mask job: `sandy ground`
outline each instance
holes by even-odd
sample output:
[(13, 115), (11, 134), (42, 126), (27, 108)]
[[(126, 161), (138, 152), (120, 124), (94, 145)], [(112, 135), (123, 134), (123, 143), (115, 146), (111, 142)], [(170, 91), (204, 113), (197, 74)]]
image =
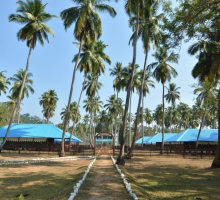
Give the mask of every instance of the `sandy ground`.
[(75, 199), (78, 200), (82, 200), (86, 199), (93, 200), (130, 200), (131, 198), (127, 192), (121, 179), (119, 176), (117, 171), (114, 166), (110, 157), (111, 156), (107, 156), (103, 155), (99, 157), (98, 157), (96, 161), (91, 169), (90, 173), (85, 181), (81, 187), (80, 190)]
[(58, 155), (43, 154), (37, 155), (39, 154), (19, 154), (11, 153), (13, 154), (5, 153), (1, 153), (0, 156), (0, 161), (3, 160), (23, 160), (21, 159), (29, 160), (37, 158), (47, 158), (58, 157)]

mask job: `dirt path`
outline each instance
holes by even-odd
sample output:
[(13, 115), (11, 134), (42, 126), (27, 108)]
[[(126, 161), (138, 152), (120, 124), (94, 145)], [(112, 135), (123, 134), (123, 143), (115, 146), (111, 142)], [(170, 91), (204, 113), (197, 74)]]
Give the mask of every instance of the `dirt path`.
[(130, 200), (131, 198), (124, 187), (123, 183), (111, 160), (110, 156), (103, 156), (105, 155), (98, 157), (96, 161), (92, 167), (90, 172), (85, 181), (81, 187), (75, 199), (80, 200), (84, 199), (87, 200), (119, 200), (123, 199)]

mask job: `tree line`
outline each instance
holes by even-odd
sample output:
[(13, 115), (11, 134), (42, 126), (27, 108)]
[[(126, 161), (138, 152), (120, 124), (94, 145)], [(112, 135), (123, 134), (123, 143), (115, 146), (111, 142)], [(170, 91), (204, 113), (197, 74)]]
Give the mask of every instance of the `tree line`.
[[(180, 2), (178, 8), (173, 9), (171, 1), (161, 0), (161, 5), (159, 0), (125, 0), (125, 11), (128, 15), (129, 19), (129, 25), (133, 32), (130, 38), (129, 42), (133, 47), (133, 57), (132, 61), (127, 68), (120, 68), (120, 62), (116, 63), (110, 74), (115, 77), (113, 86), (117, 93), (114, 99), (114, 106), (108, 108), (113, 114), (116, 123), (112, 127), (113, 132), (117, 132), (117, 122), (118, 118), (122, 119), (120, 135), (120, 152), (117, 159), (117, 164), (125, 165), (125, 158), (130, 159), (134, 148), (135, 141), (137, 137), (138, 125), (141, 117), (143, 133), (144, 103), (144, 98), (148, 92), (149, 88), (144, 88), (155, 84), (149, 79), (152, 77), (158, 82), (160, 82), (163, 90), (162, 97), (162, 104), (157, 107), (153, 116), (155, 120), (162, 130), (162, 140), (161, 153), (163, 153), (164, 145), (164, 134), (166, 126), (171, 128), (179, 124), (174, 124), (177, 115), (181, 116), (182, 118), (180, 127), (195, 127), (198, 121), (200, 128), (198, 138), (205, 121), (208, 123), (208, 114), (211, 109), (217, 110), (218, 121), (220, 122), (220, 113), (216, 107), (216, 98), (220, 103), (220, 93), (216, 89), (219, 78), (219, 10), (220, 2), (213, 0), (209, 0), (201, 2), (198, 0)], [(90, 115), (89, 136), (91, 141), (94, 134), (92, 128), (92, 124), (96, 124), (95, 117), (99, 110), (98, 106), (101, 102), (98, 93), (98, 88), (103, 85), (98, 80), (100, 75), (105, 73), (105, 63), (111, 64), (111, 60), (109, 56), (104, 53), (106, 46), (100, 39), (102, 32), (102, 22), (98, 12), (105, 12), (114, 18), (117, 14), (114, 8), (98, 0), (75, 0), (77, 6), (66, 9), (61, 12), (60, 16), (63, 21), (64, 28), (67, 29), (74, 25), (73, 35), (78, 42), (79, 51), (73, 58), (74, 67), (69, 97), (65, 112), (63, 129), (62, 150), (60, 156), (64, 156), (64, 136), (67, 129), (70, 118), (70, 113), (71, 101), (75, 80), (75, 74), (77, 69), (84, 73), (84, 79), (80, 96), (76, 106), (76, 111), (73, 121), (72, 134), (74, 134), (76, 124), (79, 113), (79, 107), (83, 91), (87, 88), (86, 92), (88, 99), (84, 101), (85, 105), (83, 106)], [(46, 4), (44, 6), (41, 0), (31, 0), (29, 1), (18, 1), (18, 14), (12, 14), (8, 17), (10, 22), (15, 22), (26, 24), (18, 32), (18, 39), (23, 41), (26, 40), (29, 48), (29, 52), (24, 76), (4, 141), (0, 146), (1, 148), (5, 142), (16, 113), (20, 105), (28, 69), (30, 56), (38, 41), (43, 45), (45, 40), (49, 42), (48, 37), (48, 33), (54, 36), (54, 31), (43, 22), (45, 22), (57, 16), (45, 12)], [(197, 55), (198, 61), (192, 70), (192, 76), (198, 79), (199, 85), (194, 85), (195, 89), (193, 93), (198, 94), (197, 102), (192, 109), (182, 103), (175, 107), (175, 100), (172, 96), (178, 95), (177, 89), (174, 83), (169, 85), (168, 94), (165, 95), (165, 84), (178, 75), (171, 63), (178, 63), (179, 55), (179, 50), (184, 39), (186, 43), (194, 39), (197, 41), (189, 47), (188, 52), (191, 55)], [(129, 143), (131, 147), (127, 155), (124, 154), (125, 140), (129, 110), (129, 104), (131, 105), (131, 95), (136, 88), (139, 98), (134, 123), (133, 133), (133, 138), (131, 142), (131, 135), (129, 132)], [(139, 38), (142, 42), (145, 54), (145, 59), (141, 73), (141, 79), (137, 79), (138, 66), (136, 60), (137, 42)], [(118, 95), (121, 90), (125, 90), (127, 94), (122, 116), (120, 116), (120, 99)], [(219, 139), (218, 150), (212, 166), (215, 167), (220, 167), (220, 137)], [(45, 112), (45, 116), (50, 117), (54, 108), (42, 103)], [(148, 65), (148, 54), (151, 46), (155, 51), (152, 55), (156, 61)], [(197, 106), (202, 112), (197, 115), (201, 118), (199, 121), (194, 117)], [(209, 118), (214, 128), (216, 126), (215, 119), (215, 115)], [(172, 106), (165, 109), (165, 98), (168, 102), (172, 102)], [(128, 122), (131, 123), (131, 111)], [(160, 9), (163, 13), (157, 14)], [(91, 81), (90, 86), (85, 84)], [(173, 89), (177, 91), (171, 94)], [(128, 75), (125, 79), (126, 72)]]

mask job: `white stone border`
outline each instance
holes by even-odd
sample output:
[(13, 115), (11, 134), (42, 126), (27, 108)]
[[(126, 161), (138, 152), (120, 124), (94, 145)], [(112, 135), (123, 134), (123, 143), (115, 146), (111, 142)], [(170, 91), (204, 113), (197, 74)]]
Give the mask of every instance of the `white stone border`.
[(132, 193), (131, 186), (130, 185), (124, 177), (124, 174), (122, 173), (121, 172), (120, 168), (119, 168), (114, 159), (112, 155), (111, 158), (113, 162), (113, 163), (115, 166), (118, 172), (121, 177), (121, 179), (122, 179), (124, 184), (126, 188), (126, 189), (130, 195), (134, 200), (138, 200), (138, 199), (134, 193)]
[(86, 170), (84, 175), (82, 179), (73, 187), (73, 191), (74, 192), (70, 193), (70, 198), (69, 196), (68, 200), (73, 200), (76, 195), (77, 194), (80, 187), (84, 181), (90, 169), (96, 160), (96, 157), (98, 156), (100, 151), (98, 152), (97, 156), (95, 156), (94, 155), (94, 160), (91, 162), (87, 168), (87, 170)]
[(94, 156), (70, 156), (66, 157), (62, 157), (48, 158), (40, 158), (29, 160), (21, 159), (23, 160), (8, 160), (0, 161), (0, 165), (7, 164), (24, 164), (37, 163), (46, 162), (63, 161), (68, 161), (77, 160), (92, 159), (96, 157)]

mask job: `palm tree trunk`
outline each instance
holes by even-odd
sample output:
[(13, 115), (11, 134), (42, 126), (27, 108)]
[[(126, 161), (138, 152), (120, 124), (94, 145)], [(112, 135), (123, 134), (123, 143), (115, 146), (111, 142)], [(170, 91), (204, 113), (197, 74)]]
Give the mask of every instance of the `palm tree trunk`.
[(15, 107), (13, 111), (11, 119), (9, 124), (4, 138), (2, 143), (0, 144), (0, 148), (1, 150), (6, 141), (12, 124), (13, 123), (17, 108), (19, 107), (19, 105), (23, 91), (24, 85), (25, 83), (28, 70), (30, 57), (32, 48), (30, 47), (27, 61), (26, 66), (26, 68), (25, 73), (23, 81), (22, 79), (21, 89), (19, 93), (18, 99), (17, 99)]
[(216, 154), (214, 159), (212, 163), (212, 167), (216, 168), (220, 168), (220, 124), (219, 126), (220, 122), (220, 89), (219, 87), (218, 96), (218, 144)]
[(136, 61), (136, 54), (137, 40), (139, 28), (139, 0), (137, 0), (137, 12), (136, 27), (136, 31), (133, 46), (133, 54), (132, 69), (129, 81), (126, 98), (125, 108), (123, 120), (122, 135), (120, 143), (121, 145), (118, 157), (116, 163), (119, 165), (125, 165), (124, 156), (124, 150), (125, 140), (125, 136), (127, 121), (128, 108), (129, 104), (130, 97), (131, 87), (133, 80), (134, 72)]
[[(96, 89), (98, 81), (98, 76), (97, 74), (97, 79), (95, 87), (95, 91), (93, 96), (91, 110), (90, 126), (90, 133), (93, 139), (92, 131), (92, 127), (91, 127), (93, 123), (93, 110), (94, 102), (96, 94)], [(93, 140), (91, 141), (92, 143), (93, 145)]]
[(85, 75), (84, 78), (84, 80), (80, 95), (77, 106), (75, 118), (73, 124), (72, 132), (71, 132), (69, 140), (69, 150), (70, 152), (71, 143), (72, 135), (74, 135), (75, 129), (75, 125), (77, 120), (79, 108), (80, 103), (83, 91), (84, 91), (84, 88), (86, 80), (87, 75)]
[(63, 130), (62, 139), (62, 147), (61, 151), (60, 156), (63, 157), (65, 156), (64, 145), (65, 141), (64, 136), (65, 138), (66, 129), (69, 117), (70, 104), (71, 102), (73, 90), (75, 79), (75, 75), (77, 68), (78, 62), (79, 60), (82, 47), (82, 44), (84, 36), (85, 31), (83, 31), (82, 37), (81, 37), (79, 50), (76, 62), (75, 61), (75, 66), (73, 72), (72, 80), (71, 85), (69, 97), (67, 107), (65, 118), (64, 126)]
[(161, 150), (161, 154), (165, 153), (164, 152), (164, 82), (163, 84), (163, 94), (162, 98), (163, 106), (163, 113), (162, 126), (162, 141)]
[(201, 131), (202, 128), (204, 123), (206, 112), (208, 105), (208, 103), (206, 103), (205, 110), (203, 115), (202, 122), (201, 122), (199, 131), (197, 137), (196, 145), (196, 149), (197, 149), (199, 140), (199, 138)]
[(115, 122), (115, 132), (113, 136), (114, 136), (114, 142), (113, 146), (115, 146), (115, 144), (116, 136), (115, 138), (117, 131), (117, 113), (118, 99), (118, 90), (117, 92), (117, 98), (116, 102), (117, 106), (116, 104), (116, 109)]
[(137, 113), (135, 122), (134, 135), (131, 148), (130, 149), (127, 155), (128, 160), (130, 158), (131, 158), (133, 150), (134, 150), (135, 143), (137, 132), (137, 128), (140, 111), (140, 108), (142, 97), (144, 84), (146, 71), (147, 64), (148, 50), (148, 45), (146, 48), (146, 53), (144, 65), (143, 72), (143, 78), (141, 83), (141, 87), (139, 95), (138, 107), (137, 108)]
[(21, 102), (19, 102), (18, 111), (18, 123), (19, 125), (20, 117), (20, 108)]
[(143, 123), (144, 121), (143, 117), (144, 105), (144, 95), (142, 98), (142, 147), (143, 149), (144, 137), (144, 127)]
[(90, 127), (89, 131), (90, 141), (90, 146), (93, 147), (93, 142), (91, 130), (92, 122), (92, 112), (90, 112)]
[(49, 124), (50, 112), (48, 108), (47, 113), (47, 124)]
[(129, 119), (130, 117), (129, 122), (129, 147), (131, 147), (131, 110), (132, 96), (132, 92), (131, 90), (130, 103), (130, 114)]
[(170, 127), (170, 133), (172, 133), (172, 105), (171, 107), (171, 114)]

